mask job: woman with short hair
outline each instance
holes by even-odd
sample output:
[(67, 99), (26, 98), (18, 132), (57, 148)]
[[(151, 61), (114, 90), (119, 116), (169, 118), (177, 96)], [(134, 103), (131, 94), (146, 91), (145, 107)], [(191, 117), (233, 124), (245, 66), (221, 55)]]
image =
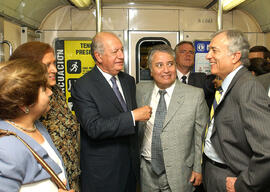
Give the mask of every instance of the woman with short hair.
[[(0, 64), (0, 129), (10, 131), (16, 134), (20, 137), (47, 163), (64, 183), (67, 183), (67, 178), (61, 156), (55, 147), (46, 129), (38, 120), (42, 114), (46, 113), (50, 108), (49, 103), (52, 92), (48, 87), (48, 78), (47, 69), (44, 64), (27, 59), (19, 59)], [(31, 151), (16, 137), (7, 135), (0, 137), (0, 192), (9, 192), (13, 191), (28, 192), (32, 191), (45, 192), (60, 192), (65, 190), (58, 189), (55, 183), (51, 181), (51, 176), (41, 165), (35, 158)], [(72, 189), (70, 192), (74, 192)]]
[(25, 43), (16, 48), (9, 60), (12, 60), (20, 58), (27, 58), (37, 62), (41, 62), (45, 64), (47, 68), (48, 74), (48, 84), (53, 93), (50, 99), (50, 103), (51, 109), (47, 112), (41, 116), (40, 120), (47, 129), (56, 147), (60, 153), (63, 159), (65, 165), (70, 186), (77, 191), (79, 191), (79, 177), (80, 173), (79, 164), (79, 130), (80, 126), (76, 119), (76, 117), (72, 114), (67, 105), (65, 96), (59, 86), (56, 85), (56, 75), (57, 71), (55, 63), (55, 57), (53, 48), (49, 44), (42, 42), (34, 41)]

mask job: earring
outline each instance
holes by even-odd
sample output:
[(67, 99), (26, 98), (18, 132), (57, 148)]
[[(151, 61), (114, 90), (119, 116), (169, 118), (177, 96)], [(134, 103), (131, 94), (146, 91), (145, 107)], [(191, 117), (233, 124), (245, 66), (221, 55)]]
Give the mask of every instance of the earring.
[(28, 114), (29, 112), (29, 108), (25, 107), (25, 113)]

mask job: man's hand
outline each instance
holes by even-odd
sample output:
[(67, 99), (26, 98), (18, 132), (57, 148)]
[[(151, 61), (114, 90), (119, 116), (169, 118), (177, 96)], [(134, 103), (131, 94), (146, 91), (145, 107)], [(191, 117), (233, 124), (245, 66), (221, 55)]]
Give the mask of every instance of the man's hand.
[(193, 186), (197, 186), (201, 184), (202, 182), (202, 174), (192, 171), (191, 178), (190, 177), (190, 182), (193, 183)]
[(134, 110), (133, 109), (134, 120), (137, 121), (146, 121), (150, 119), (152, 112), (152, 108), (149, 106), (144, 106), (139, 108), (138, 108)]
[(235, 192), (235, 187), (234, 186), (235, 182), (237, 179), (237, 177), (227, 177), (226, 180), (226, 188), (227, 192)]

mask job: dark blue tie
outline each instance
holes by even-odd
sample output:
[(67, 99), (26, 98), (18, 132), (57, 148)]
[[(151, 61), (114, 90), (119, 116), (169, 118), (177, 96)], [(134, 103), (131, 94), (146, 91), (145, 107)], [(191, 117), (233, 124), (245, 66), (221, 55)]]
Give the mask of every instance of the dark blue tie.
[(151, 151), (151, 165), (154, 172), (158, 175), (160, 175), (165, 169), (163, 157), (161, 142), (160, 135), (162, 131), (163, 127), (163, 124), (167, 113), (167, 109), (165, 100), (164, 95), (166, 94), (166, 90), (159, 90), (160, 97), (159, 101), (155, 115), (152, 138)]
[(187, 82), (186, 83), (187, 76), (182, 76), (182, 78), (181, 78), (183, 83), (186, 84)]
[(116, 78), (113, 76), (111, 79), (113, 86), (113, 88), (112, 86), (114, 92), (116, 95), (118, 99), (118, 100), (120, 103), (122, 107), (125, 112), (128, 111), (127, 108), (127, 106), (125, 102), (121, 93), (120, 92), (116, 82)]

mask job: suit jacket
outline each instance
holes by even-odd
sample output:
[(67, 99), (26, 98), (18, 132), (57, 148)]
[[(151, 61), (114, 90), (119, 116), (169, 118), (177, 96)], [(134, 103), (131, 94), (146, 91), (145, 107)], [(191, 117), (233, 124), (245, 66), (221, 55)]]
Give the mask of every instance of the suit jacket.
[(79, 79), (77, 81), (71, 92), (74, 108), (77, 118), (81, 125), (81, 172), (81, 192), (85, 191), (104, 192), (108, 191), (113, 192), (124, 192), (128, 182), (128, 176), (132, 170), (138, 178), (139, 166), (139, 160), (137, 136), (137, 129), (134, 125), (132, 116), (130, 111), (136, 108), (136, 103), (135, 94), (136, 88), (134, 78), (125, 73), (121, 72), (118, 75), (123, 91), (124, 96), (127, 104), (128, 112), (124, 112), (113, 90), (98, 68), (94, 67), (92, 71), (89, 72)]
[(261, 84), (248, 71), (245, 67), (244, 67), (237, 72), (229, 86), (223, 98), (220, 102), (215, 111), (214, 118), (214, 124), (211, 139), (212, 144), (220, 158), (227, 164), (232, 174), (229, 176), (236, 176), (237, 178), (235, 186), (237, 192), (253, 192), (262, 191), (266, 192), (270, 191), (269, 185), (270, 171), (270, 131), (269, 127), (270, 119), (270, 110), (269, 108), (270, 100), (265, 93), (265, 91)]
[(197, 72), (191, 72), (188, 79), (188, 84), (196, 87), (201, 88), (204, 90), (205, 98), (206, 101), (209, 109), (211, 108), (214, 98), (215, 92), (215, 88), (213, 83), (211, 82), (215, 79), (215, 75), (206, 75), (205, 73)]
[[(0, 138), (0, 192), (4, 192), (19, 191), (22, 185), (36, 182), (47, 179), (51, 177), (47, 171), (39, 164), (33, 155), (30, 151), (19, 139), (14, 136), (4, 136)], [(55, 172), (57, 174), (61, 173), (61, 169), (49, 156), (42, 146), (29, 136), (25, 134), (8, 123), (6, 121), (0, 120), (0, 129), (8, 130), (14, 132), (19, 136), (32, 148), (38, 153)], [(42, 135), (48, 142), (62, 162), (62, 166), (64, 167), (62, 159), (60, 154), (57, 150), (52, 141), (45, 127), (37, 120), (35, 124)]]
[(268, 73), (263, 75), (257, 76), (257, 78), (261, 83), (267, 91), (268, 91), (270, 84), (270, 73)]
[[(189, 181), (192, 170), (201, 174), (201, 136), (203, 129), (207, 122), (208, 118), (208, 110), (202, 90), (182, 83), (176, 80), (176, 84), (172, 95), (163, 127), (163, 130), (161, 134), (161, 141), (165, 166), (168, 182), (172, 192), (188, 192), (192, 191), (192, 185)], [(142, 82), (137, 85), (137, 100), (138, 106), (150, 105), (152, 93), (154, 86), (154, 82)], [(139, 123), (139, 128), (140, 144), (142, 144), (146, 123)]]

